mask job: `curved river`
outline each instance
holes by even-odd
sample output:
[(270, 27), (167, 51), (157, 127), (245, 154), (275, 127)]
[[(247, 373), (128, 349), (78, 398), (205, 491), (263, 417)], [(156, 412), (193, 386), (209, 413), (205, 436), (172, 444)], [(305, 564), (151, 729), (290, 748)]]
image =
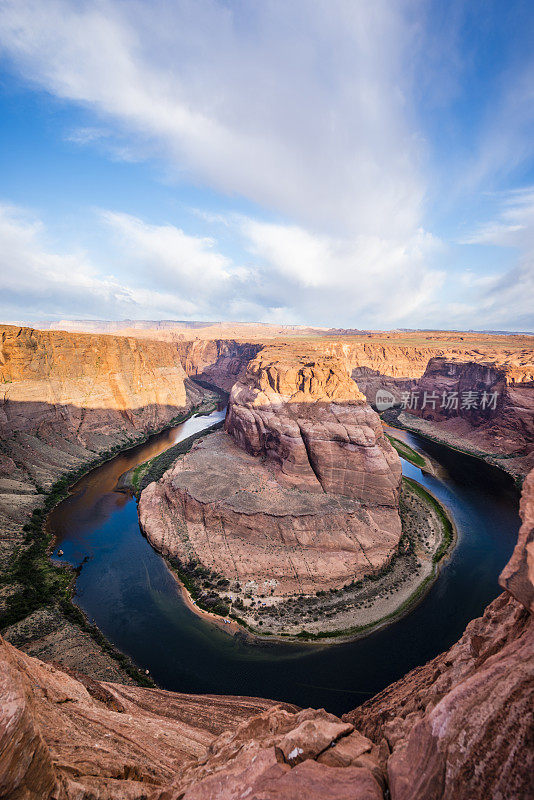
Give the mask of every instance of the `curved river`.
[(148, 669), (158, 685), (175, 691), (263, 696), (326, 709), (339, 714), (358, 705), (415, 666), (426, 662), (458, 639), (469, 620), (480, 615), (485, 607), (500, 591), (496, 578), (512, 552), (519, 526), (517, 491), (508, 475), (480, 461), (404, 431), (394, 432), (414, 449), (427, 454), (440, 464), (439, 477), (429, 475), (403, 460), (403, 472), (429, 489), (450, 511), (458, 529), (458, 544), (431, 590), (412, 612), (387, 628), (353, 642), (328, 646), (281, 643), (250, 644), (223, 631), (189, 611), (170, 571), (139, 530), (136, 500), (128, 494), (113, 491), (120, 474), (186, 437), (224, 418), (224, 408), (207, 416), (195, 417), (120, 455), (82, 478), (49, 517), (49, 526), (55, 538), (54, 558), (60, 548), (64, 553), (60, 561), (83, 567), (77, 580), (75, 601), (121, 651), (125, 652), (143, 669)]

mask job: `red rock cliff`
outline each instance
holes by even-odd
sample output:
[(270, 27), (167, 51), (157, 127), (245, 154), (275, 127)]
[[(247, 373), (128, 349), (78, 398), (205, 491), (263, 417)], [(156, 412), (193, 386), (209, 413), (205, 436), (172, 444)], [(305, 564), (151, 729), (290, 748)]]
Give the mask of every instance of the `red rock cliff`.
[(385, 741), (392, 752), (387, 765), (391, 800), (485, 800), (490, 797), (511, 800), (527, 800), (532, 797), (534, 762), (534, 621), (530, 611), (534, 594), (532, 552), (534, 509), (534, 471), (525, 482), (521, 507), (523, 522), (514, 554), (501, 576), (501, 583), (513, 594), (504, 593), (488, 606), (483, 617), (472, 621), (459, 641), (449, 650), (425, 665), (417, 668), (345, 717), (374, 741)]
[(370, 505), (397, 505), (401, 471), (399, 458), (383, 434), (379, 417), (368, 405), (364, 397), (338, 358), (305, 354), (291, 347), (266, 347), (249, 364), (243, 379), (235, 384), (231, 393), (226, 429), (240, 446), (248, 452), (268, 460), (279, 468), (281, 480), (300, 488), (349, 496)]
[[(275, 707), (271, 701), (243, 698), (194, 696), (79, 679), (21, 653), (0, 640), (0, 793), (7, 800), (56, 798), (66, 800), (97, 797), (101, 800), (234, 800), (239, 797), (260, 797), (264, 800), (383, 800), (528, 800), (532, 799), (534, 694), (534, 624), (527, 607), (532, 589), (532, 574), (524, 574), (515, 597), (505, 593), (490, 605), (482, 618), (472, 621), (457, 644), (425, 665), (414, 670), (341, 720), (322, 711)], [(517, 548), (531, 541), (534, 497), (534, 472), (525, 485), (522, 507), (523, 525)]]
[(524, 475), (534, 466), (534, 385), (531, 381), (517, 383), (511, 378), (510, 368), (491, 362), (460, 361), (439, 357), (430, 360), (423, 376), (411, 387), (407, 412), (430, 423), (428, 430), (423, 426), (422, 431), (443, 438), (455, 446), (462, 447), (466, 445), (499, 458), (506, 455), (507, 462), (502, 465), (517, 474)]
[(266, 347), (249, 363), (245, 376), (232, 387), (225, 432), (212, 434), (143, 491), (139, 503), (140, 524), (155, 549), (186, 562), (195, 559), (255, 595), (279, 599), (342, 586), (382, 568), (393, 556), (402, 533), (398, 507), (401, 472), (400, 459), (383, 434), (381, 423), (337, 358), (304, 355), (293, 347)]
[(14, 548), (22, 537), (22, 525), (33, 507), (39, 505), (41, 488), (48, 489), (62, 474), (93, 460), (101, 453), (165, 425), (200, 399), (202, 392), (188, 381), (173, 344), (114, 336), (79, 334), (0, 326), (0, 565), (8, 565)]
[(178, 352), (187, 375), (198, 378), (229, 392), (234, 383), (243, 375), (248, 363), (257, 353), (262, 348), (262, 344), (254, 343), (240, 342), (233, 340), (214, 339), (216, 340), (196, 340), (177, 343)]

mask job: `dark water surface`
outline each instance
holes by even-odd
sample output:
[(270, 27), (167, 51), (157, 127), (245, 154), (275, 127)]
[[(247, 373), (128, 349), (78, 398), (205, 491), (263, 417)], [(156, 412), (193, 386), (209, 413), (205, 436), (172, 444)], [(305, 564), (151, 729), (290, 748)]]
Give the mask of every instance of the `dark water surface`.
[(136, 499), (113, 490), (121, 473), (224, 417), (223, 409), (208, 416), (196, 417), (113, 459), (84, 477), (74, 488), (72, 494), (53, 511), (48, 521), (56, 539), (54, 557), (60, 547), (65, 552), (61, 560), (77, 566), (87, 559), (78, 578), (75, 601), (117, 647), (150, 673), (161, 687), (180, 691), (264, 696), (293, 702), (301, 706), (324, 707), (338, 715), (356, 706), (417, 665), (425, 662), (457, 641), (468, 621), (481, 614), (486, 604), (500, 592), (496, 578), (512, 552), (519, 526), (517, 489), (504, 473), (475, 459), (406, 432), (394, 431), (414, 449), (430, 455), (441, 465), (439, 477), (429, 476), (403, 460), (403, 472), (432, 491), (452, 514), (459, 533), (458, 546), (427, 596), (409, 615), (385, 629), (360, 640), (339, 645), (247, 644), (194, 615), (186, 606), (168, 568), (139, 531)]

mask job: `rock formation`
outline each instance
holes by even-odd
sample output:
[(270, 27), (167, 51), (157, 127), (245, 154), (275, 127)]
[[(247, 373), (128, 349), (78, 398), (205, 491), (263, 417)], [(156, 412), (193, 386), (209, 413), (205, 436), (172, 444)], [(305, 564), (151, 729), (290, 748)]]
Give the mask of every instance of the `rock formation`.
[(282, 597), (293, 594), (309, 594), (343, 584), (380, 568), (392, 556), (401, 535), (400, 519), (394, 507), (364, 507), (350, 497), (292, 489), (281, 485), (271, 470), (258, 459), (242, 451), (225, 432), (210, 435), (174, 465), (158, 483), (150, 484), (142, 493), (139, 505), (140, 524), (152, 545), (163, 554), (178, 557), (183, 563), (195, 560), (256, 596)]
[(236, 383), (232, 391), (225, 433), (213, 434), (180, 460), (160, 480), (144, 489), (139, 504), (140, 523), (150, 542), (158, 550), (186, 562), (196, 560), (253, 594), (278, 598), (293, 594), (310, 594), (358, 579), (388, 563), (401, 537), (398, 496), (401, 473), (399, 458), (383, 434), (379, 419), (335, 358), (311, 359), (284, 347), (263, 349), (250, 363), (243, 380)]
[[(454, 389), (442, 367), (433, 364), (422, 379), (429, 358), (442, 356), (441, 364), (462, 361), (476, 364), (458, 366), (456, 375), (478, 375), (487, 387), (506, 382), (498, 416), (486, 419), (475, 415), (414, 421), (453, 431), (459, 446), (470, 440), (482, 449), (487, 442), (524, 472), (532, 443), (532, 347), (527, 337), (408, 333), (325, 336), (304, 347), (299, 343), (261, 350), (262, 328), (240, 341), (218, 329), (218, 337), (205, 325), (201, 335), (188, 323), (178, 331), (173, 322), (157, 331), (136, 324), (135, 338), (44, 332), (10, 326), (1, 327), (0, 516), (3, 575), (22, 539), (21, 525), (57, 476), (166, 423), (200, 398), (185, 376), (196, 376), (229, 389), (236, 380), (227, 432), (213, 435), (182, 460), (141, 499), (156, 545), (163, 551), (199, 557), (263, 594), (310, 591), (337, 585), (386, 563), (401, 534), (396, 505), (397, 467), (362, 396), (346, 376), (353, 371), (368, 394), (385, 379), (397, 390), (415, 384)], [(253, 698), (197, 697), (94, 680), (39, 661), (0, 640), (0, 796), (12, 800), (27, 798), (146, 798), (162, 800), (227, 800), (238, 797), (374, 800), (389, 795), (393, 800), (484, 799), (528, 800), (532, 795), (533, 751), (533, 566), (534, 472), (525, 483), (521, 507), (523, 522), (516, 549), (501, 578), (505, 591), (450, 650), (408, 674), (341, 720), (323, 711), (300, 710)], [(24, 628), (34, 626), (47, 643), (33, 650), (54, 661), (59, 634), (75, 667), (118, 681), (127, 681), (115, 662), (53, 606), (19, 622), (17, 634), (24, 641)], [(0, 604), (11, 586), (1, 585)], [(162, 516), (160, 501), (172, 511)]]
[(529, 566), (512, 588), (514, 597), (506, 592), (489, 605), (483, 617), (472, 621), (459, 641), (450, 650), (413, 671), (341, 719), (320, 710), (304, 710), (259, 699), (186, 695), (95, 681), (70, 674), (23, 654), (0, 639), (0, 795), (7, 800), (26, 798), (66, 800), (95, 797), (101, 800), (235, 800), (240, 797), (285, 800), (304, 797), (310, 800), (402, 800), (531, 800), (534, 765), (534, 621), (528, 609), (532, 596), (532, 565), (520, 555), (533, 538), (534, 471), (526, 481), (521, 509), (523, 524), (512, 564)]
[[(0, 638), (0, 796), (6, 800), (61, 798), (75, 799), (97, 797), (101, 800), (154, 797), (191, 763), (206, 758), (211, 744), (224, 732), (229, 733), (252, 717), (276, 706), (273, 701), (250, 698), (228, 698), (213, 696), (194, 696), (93, 681), (84, 677), (71, 675), (20, 652)], [(293, 707), (276, 705), (277, 711), (292, 718)]]
[(231, 395), (226, 429), (243, 449), (272, 463), (279, 471), (278, 480), (304, 490), (349, 496), (365, 504), (397, 506), (400, 477), (400, 461), (383, 433), (380, 421), (339, 360), (333, 357), (313, 357), (288, 347), (266, 347), (249, 363), (245, 376), (233, 386)]
[(0, 331), (0, 510), (4, 515), (2, 530), (14, 530), (29, 508), (36, 505), (36, 491), (46, 489), (63, 473), (93, 459), (99, 452), (164, 426), (201, 399), (202, 391), (188, 381), (172, 344), (116, 337), (36, 331), (32, 329), (3, 326)]
[[(42, 505), (45, 492), (64, 474), (88, 464), (115, 447), (119, 448), (169, 424), (174, 417), (182, 415), (202, 399), (202, 391), (187, 379), (174, 344), (112, 336), (77, 334), (0, 326), (0, 570), (4, 579), (0, 584), (0, 617), (9, 598), (18, 588), (6, 577), (15, 553), (26, 537), (22, 529), (34, 508)], [(47, 642), (53, 628), (57, 640), (69, 639), (69, 646), (62, 647), (76, 663), (82, 651), (102, 667), (101, 674), (118, 676), (116, 663), (104, 654), (95, 654), (94, 643), (53, 609), (38, 614), (31, 625)]]
[(471, 448), (499, 459), (505, 457), (502, 466), (514, 474), (524, 475), (534, 466), (534, 381), (515, 383), (509, 367), (501, 366), (494, 362), (463, 361), (437, 357), (429, 361), (423, 376), (411, 386), (408, 406), (401, 421), (409, 425), (417, 425), (410, 417), (418, 416), (423, 420), (421, 430), (458, 446)]
[(233, 384), (244, 374), (249, 362), (263, 346), (257, 343), (239, 342), (229, 339), (216, 339), (214, 340), (198, 340), (178, 342), (177, 347), (182, 364), (187, 375), (214, 385), (230, 393)]
[[(191, 404), (186, 389), (186, 377), (174, 346), (167, 343), (108, 336), (37, 331), (32, 329), (3, 326), (0, 330), (0, 372), (1, 402), (0, 430), (4, 436), (15, 431), (32, 432), (48, 427), (73, 431), (78, 441), (84, 444), (116, 430), (117, 426), (142, 432), (165, 424)], [(198, 397), (198, 389), (188, 386), (189, 391)]]
[(519, 532), (517, 543), (511, 558), (501, 574), (499, 583), (521, 602), (530, 613), (534, 615), (534, 469), (524, 482), (520, 506), (520, 512), (523, 522)]
[(511, 594), (502, 594), (487, 607), (483, 617), (472, 621), (459, 641), (448, 651), (409, 673), (344, 718), (374, 741), (385, 740), (392, 752), (387, 765), (389, 784), (392, 800), (482, 800), (486, 798), (532, 798), (532, 776), (534, 772), (534, 622), (532, 608), (534, 570), (531, 557), (534, 513), (534, 470), (526, 480), (521, 503), (522, 526), (514, 553), (499, 581)]

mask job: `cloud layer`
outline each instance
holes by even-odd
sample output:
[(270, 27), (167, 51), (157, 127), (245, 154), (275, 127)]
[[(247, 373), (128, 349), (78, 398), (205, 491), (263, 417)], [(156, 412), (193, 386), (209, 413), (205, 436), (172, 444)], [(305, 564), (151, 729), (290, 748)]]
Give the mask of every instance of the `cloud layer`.
[(424, 189), (418, 174), (417, 140), (411, 125), (404, 65), (412, 36), (398, 4), (377, 0), (370, 4), (331, 0), (226, 4), (209, 0), (178, 0), (173, 3), (114, 2), (74, 3), (67, 0), (3, 2), (0, 29), (4, 45), (25, 77), (60, 97), (89, 106), (104, 118), (137, 137), (138, 148), (164, 155), (176, 171), (184, 171), (225, 193), (238, 193), (301, 222), (345, 233), (407, 232), (419, 223), (419, 209)]
[[(162, 316), (256, 319), (361, 327), (417, 326), (487, 326), (528, 319), (529, 309), (523, 293), (511, 290), (516, 284), (526, 289), (532, 280), (533, 237), (523, 234), (531, 200), (512, 201), (492, 221), (476, 225), (463, 238), (464, 262), (447, 277), (445, 264), (449, 247), (428, 221), (427, 207), (432, 191), (430, 125), (421, 124), (421, 100), (434, 110), (456, 100), (467, 73), (459, 33), (467, 12), (453, 2), (446, 35), (442, 24), (429, 25), (431, 4), (416, 0), (357, 2), (350, 0), (266, 0), (260, 3), (216, 0), (135, 1), (3, 0), (0, 4), (0, 38), (4, 54), (25, 82), (85, 111), (93, 122), (64, 132), (64, 137), (81, 148), (105, 144), (109, 156), (129, 162), (158, 159), (167, 181), (196, 183), (226, 198), (243, 198), (251, 208), (246, 214), (227, 212), (213, 219), (209, 236), (192, 235), (183, 225), (150, 222), (117, 209), (97, 212), (92, 223), (106, 249), (106, 263), (80, 240), (80, 252), (65, 254), (40, 223), (5, 205), (1, 210), (0, 247), (6, 242), (0, 267), (21, 266), (5, 279), (3, 315), (20, 317), (25, 304), (41, 316)], [(453, 197), (476, 186), (516, 148), (515, 166), (528, 158), (528, 63), (521, 65), (521, 79), (500, 88), (499, 107), (508, 111), (508, 130), (492, 121), (478, 134), (478, 152), (449, 193)], [(512, 247), (509, 269), (472, 275), (469, 253), (480, 246)], [(433, 59), (429, 47), (446, 40), (450, 53)], [(33, 306), (36, 281), (43, 282), (39, 306)], [(504, 310), (494, 301), (499, 294), (515, 306)]]

